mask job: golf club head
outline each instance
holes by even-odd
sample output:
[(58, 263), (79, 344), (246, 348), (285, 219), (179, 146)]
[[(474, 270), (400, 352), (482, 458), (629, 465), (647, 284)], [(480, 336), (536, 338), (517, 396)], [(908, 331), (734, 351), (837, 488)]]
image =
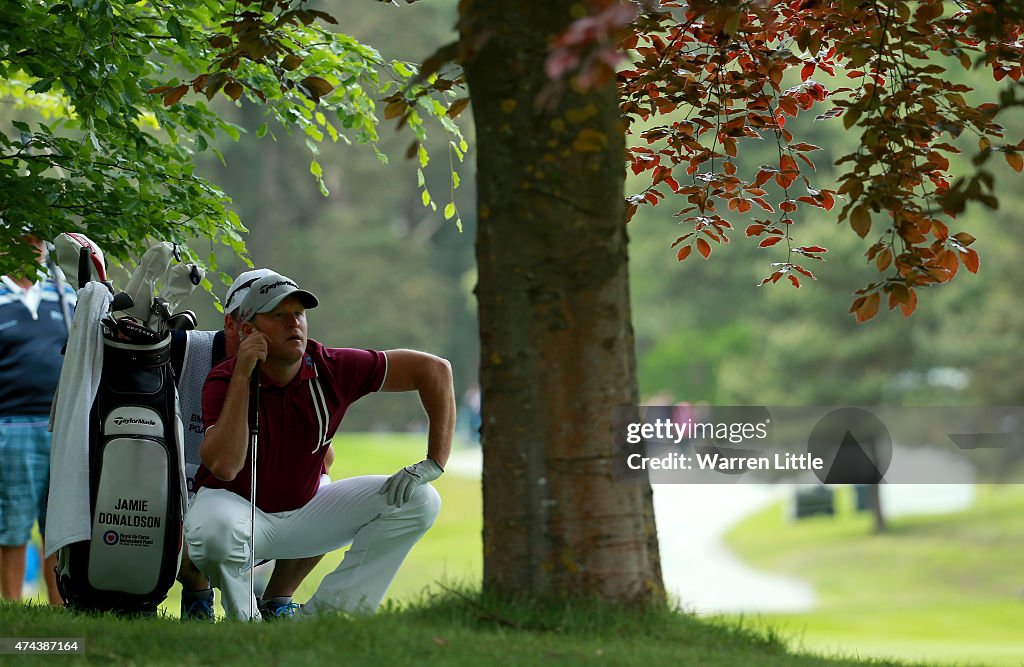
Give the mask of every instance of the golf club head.
[(134, 303), (132, 296), (126, 292), (120, 292), (114, 296), (109, 309), (114, 312), (127, 310), (133, 307)]
[[(102, 250), (90, 239), (86, 235), (78, 233), (62, 233), (55, 238), (53, 242), (57, 264), (67, 278), (70, 284), (76, 285), (78, 290), (90, 281), (107, 282), (105, 262)], [(83, 255), (86, 259), (83, 264), (82, 260)]]
[(146, 323), (149, 328), (155, 331), (162, 331), (166, 329), (168, 322), (171, 318), (171, 312), (168, 304), (166, 300), (160, 297), (155, 297), (152, 302)]
[(150, 345), (158, 343), (166, 337), (166, 332), (159, 332), (147, 327), (131, 318), (127, 317), (123, 317), (116, 320), (117, 332), (117, 339), (140, 345)]
[(178, 264), (171, 267), (167, 273), (164, 286), (159, 295), (168, 302), (171, 312), (177, 312), (179, 305), (193, 293), (204, 277), (204, 272), (197, 265), (187, 264)]
[(169, 329), (187, 331), (196, 329), (197, 325), (197, 319), (195, 313), (190, 310), (186, 310), (174, 314), (167, 323)]
[(156, 294), (156, 283), (167, 271), (171, 261), (175, 254), (175, 247), (173, 243), (163, 242), (150, 247), (143, 256), (131, 277), (125, 291), (131, 296), (134, 306), (124, 310), (125, 314), (143, 321), (148, 321), (150, 313), (150, 306)]

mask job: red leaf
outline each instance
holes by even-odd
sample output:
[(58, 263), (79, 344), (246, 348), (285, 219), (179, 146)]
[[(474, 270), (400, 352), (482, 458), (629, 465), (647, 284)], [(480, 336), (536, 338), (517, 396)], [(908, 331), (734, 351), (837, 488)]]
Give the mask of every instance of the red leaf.
[(815, 278), (812, 273), (808, 270), (798, 265), (794, 265), (794, 269), (804, 275), (813, 280)]
[(800, 288), (800, 283), (796, 276), (795, 276), (791, 274), (787, 277), (793, 285), (797, 288)]
[(677, 260), (682, 261), (686, 259), (692, 251), (692, 245), (688, 245), (680, 248), (680, 249), (677, 253)]
[(871, 319), (877, 315), (880, 304), (880, 294), (876, 292), (867, 297), (855, 313), (857, 323), (862, 323)]
[(802, 160), (814, 171), (816, 171), (816, 168), (813, 162), (805, 155), (801, 153), (797, 153), (797, 157)]
[(759, 224), (752, 224), (746, 228), (746, 237), (759, 236), (763, 232), (767, 225)]
[(850, 221), (851, 226), (854, 230), (861, 238), (865, 238), (870, 230), (871, 226), (871, 217), (867, 207), (862, 204), (856, 207), (851, 214)]
[(812, 76), (815, 70), (815, 63), (806, 63), (801, 70), (801, 81), (805, 81), (811, 76)]
[(699, 253), (706, 259), (711, 255), (712, 249), (709, 243), (703, 239), (698, 239), (696, 244)]
[(891, 263), (892, 259), (892, 252), (887, 248), (880, 252), (875, 259), (876, 266), (879, 271), (885, 271)]
[(179, 102), (188, 90), (188, 85), (182, 84), (172, 89), (163, 96), (163, 106), (170, 106)]
[(780, 242), (783, 238), (783, 236), (771, 236), (764, 239), (759, 243), (759, 247), (763, 248), (772, 246)]
[(334, 89), (333, 85), (323, 78), (314, 76), (308, 76), (300, 82), (309, 92), (309, 96), (314, 102), (318, 102), (319, 99), (327, 95)]
[(969, 246), (977, 240), (971, 234), (964, 232), (959, 232), (953, 236), (961, 245), (965, 246)]
[(756, 187), (760, 187), (770, 180), (777, 171), (773, 168), (764, 168), (759, 171), (755, 179), (754, 184)]
[(453, 118), (457, 117), (468, 105), (470, 100), (467, 96), (456, 100), (451, 103), (446, 113), (447, 117)]
[(978, 253), (971, 249), (969, 249), (965, 252), (960, 252), (961, 260), (966, 268), (972, 273), (977, 273), (980, 267), (980, 259)]
[(950, 164), (948, 159), (939, 153), (934, 151), (929, 154), (928, 159), (930, 163), (940, 170), (945, 170), (949, 169)]
[(909, 302), (901, 305), (901, 309), (904, 317), (909, 317), (912, 312), (916, 309), (917, 303), (917, 294), (912, 288), (909, 292)]

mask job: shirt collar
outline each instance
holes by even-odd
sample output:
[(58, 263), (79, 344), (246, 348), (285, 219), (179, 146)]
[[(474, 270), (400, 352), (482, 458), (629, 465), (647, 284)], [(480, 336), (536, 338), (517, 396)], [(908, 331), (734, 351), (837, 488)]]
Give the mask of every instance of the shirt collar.
[(311, 355), (307, 352), (304, 357), (298, 376), (300, 378), (304, 380), (315, 379), (318, 375), (318, 374), (315, 364)]

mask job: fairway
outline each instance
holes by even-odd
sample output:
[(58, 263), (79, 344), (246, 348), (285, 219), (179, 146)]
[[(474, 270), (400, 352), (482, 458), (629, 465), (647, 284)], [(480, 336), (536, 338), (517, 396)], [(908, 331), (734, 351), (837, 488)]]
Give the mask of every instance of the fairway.
[[(866, 656), (871, 655), (995, 665), (1021, 665), (1024, 660), (1024, 633), (1020, 632), (1024, 611), (1024, 583), (1020, 576), (1021, 553), (1024, 548), (1024, 488), (1017, 486), (979, 487), (975, 506), (954, 514), (893, 518), (888, 534), (872, 535), (870, 515), (853, 513), (850, 502), (840, 502), (837, 516), (788, 522), (780, 505), (774, 505), (743, 521), (726, 538), (742, 559), (762, 569), (798, 577), (810, 582), (819, 596), (819, 607), (808, 614), (767, 614), (758, 616), (756, 621), (775, 627), (797, 647)], [(842, 489), (840, 500), (849, 500)]]

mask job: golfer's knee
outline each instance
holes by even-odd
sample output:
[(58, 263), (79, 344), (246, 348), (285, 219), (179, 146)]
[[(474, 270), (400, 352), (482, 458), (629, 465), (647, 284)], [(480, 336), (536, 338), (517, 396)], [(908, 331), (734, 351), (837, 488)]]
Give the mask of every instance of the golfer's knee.
[(415, 509), (415, 516), (421, 523), (424, 530), (429, 529), (434, 523), (437, 517), (441, 507), (441, 499), (439, 494), (433, 486), (427, 484), (416, 487), (409, 501), (409, 505)]
[(248, 539), (247, 531), (229, 516), (221, 515), (206, 518), (201, 524), (191, 526), (187, 534), (188, 549), (191, 560), (202, 570), (206, 571), (205, 565), (209, 563), (217, 563), (234, 560), (242, 561), (246, 560), (245, 545)]

